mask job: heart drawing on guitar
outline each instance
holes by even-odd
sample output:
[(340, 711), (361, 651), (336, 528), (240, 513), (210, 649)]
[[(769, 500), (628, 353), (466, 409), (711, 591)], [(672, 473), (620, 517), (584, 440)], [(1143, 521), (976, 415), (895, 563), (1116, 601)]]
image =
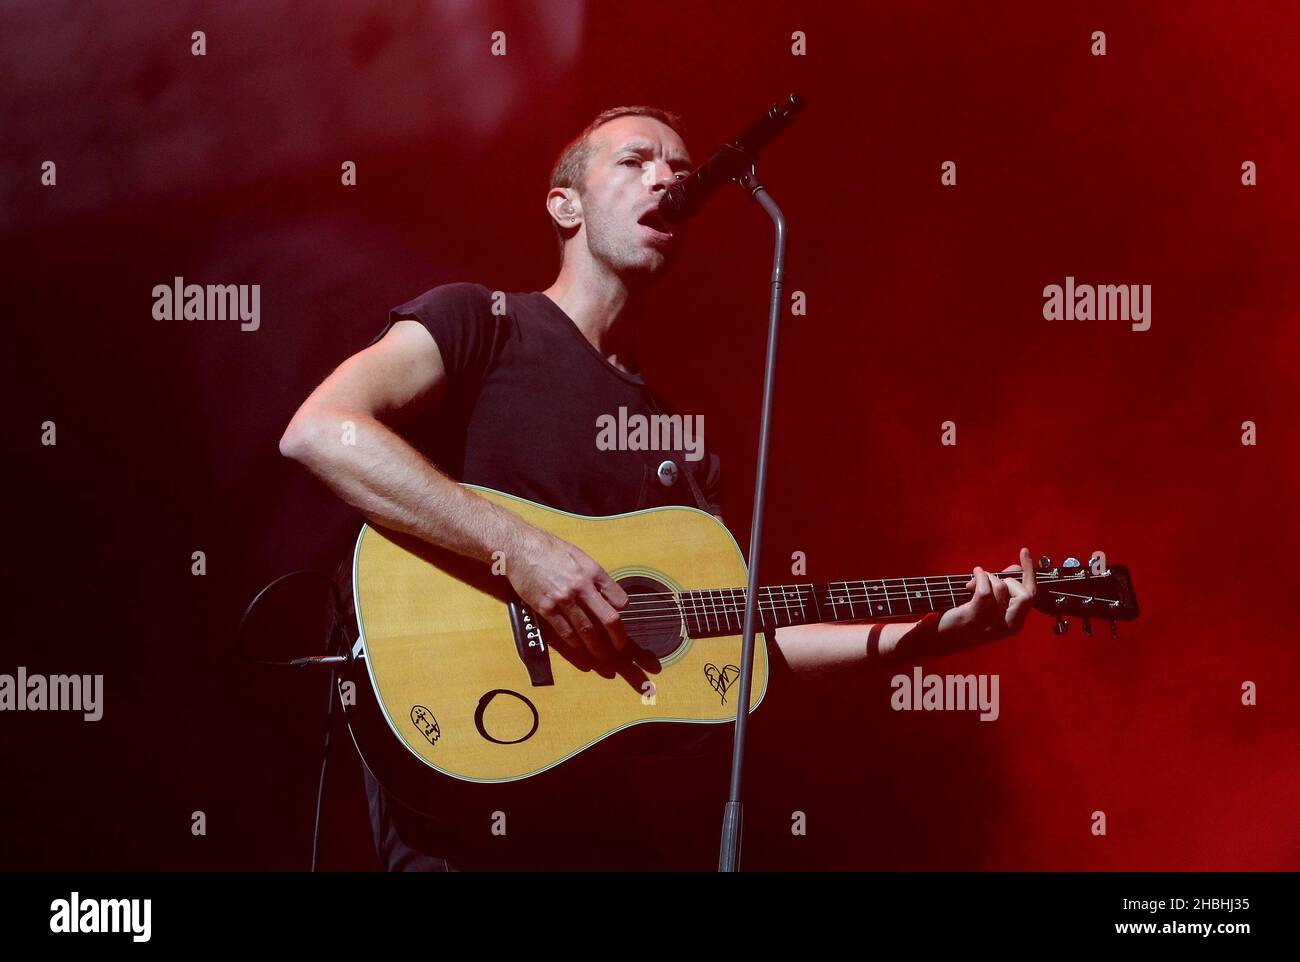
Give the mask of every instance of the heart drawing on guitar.
[(726, 704), (726, 694), (728, 690), (739, 676), (740, 670), (738, 666), (729, 664), (720, 669), (712, 663), (708, 663), (704, 667), (705, 674), (712, 688), (720, 694), (722, 704)]

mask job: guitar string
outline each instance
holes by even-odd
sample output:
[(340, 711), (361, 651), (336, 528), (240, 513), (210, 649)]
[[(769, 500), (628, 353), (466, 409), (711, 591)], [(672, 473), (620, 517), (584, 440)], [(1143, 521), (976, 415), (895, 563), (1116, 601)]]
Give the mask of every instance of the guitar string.
[[(743, 616), (743, 607), (725, 605), (701, 610), (672, 609), (661, 609), (657, 612), (643, 613), (620, 619), (625, 623), (634, 623), (652, 621), (681, 621), (688, 616), (698, 622), (706, 622), (712, 616), (715, 620), (732, 615)], [(914, 610), (906, 611), (881, 611), (867, 612), (873, 617), (905, 617), (919, 612)], [(763, 605), (763, 612), (770, 612), (779, 622), (779, 615), (784, 606)], [(963, 591), (954, 593), (964, 599), (961, 603), (974, 597), (974, 593)], [(795, 605), (786, 609), (786, 615), (793, 617)], [(1068, 597), (1082, 598), (1097, 597), (1090, 596), (1069, 594)], [(1103, 617), (1106, 609), (1098, 609), (1097, 616)], [(954, 603), (949, 608), (959, 607), (954, 598)], [(852, 612), (850, 620), (865, 620), (852, 617)], [(1103, 602), (1109, 604), (1108, 600), (1102, 598)], [(930, 610), (937, 612), (937, 607)]]
[[(834, 610), (843, 605), (870, 605), (882, 603), (892, 606), (895, 602), (900, 605), (918, 601), (933, 605), (935, 593), (923, 594), (909, 592), (905, 594), (867, 594), (818, 597), (815, 601), (811, 596), (760, 598), (756, 606), (769, 610), (791, 610), (828, 605)], [(707, 598), (696, 597), (688, 601), (679, 602), (673, 599), (650, 602), (631, 602), (622, 610), (633, 614), (657, 611), (669, 612), (679, 610), (689, 611), (742, 610), (745, 606), (745, 598), (736, 596), (721, 598), (715, 596)], [(937, 593), (941, 601), (945, 596), (952, 598), (959, 594), (971, 597), (976, 593), (968, 589), (955, 587)]]
[[(956, 608), (976, 596), (971, 592), (956, 592), (953, 597), (937, 605), (931, 604), (903, 609), (900, 604), (897, 611), (886, 603), (856, 603), (850, 607), (847, 603), (837, 603), (832, 612), (837, 616), (826, 621), (841, 620), (846, 613), (843, 608), (848, 608), (848, 620), (856, 620), (857, 609), (863, 609), (868, 615), (893, 617)], [(639, 611), (629, 615), (623, 615), (620, 620), (625, 623), (639, 620), (690, 617), (698, 619), (744, 613), (744, 605), (724, 605), (703, 607), (683, 608), (671, 607)], [(797, 612), (805, 614), (811, 606), (763, 604), (760, 609), (760, 618), (769, 613), (778, 618), (783, 611), (791, 618)], [(1099, 605), (1106, 604), (1117, 608), (1119, 604), (1111, 599), (1083, 595), (1067, 594), (1062, 596), (1080, 599), (1094, 599)], [(1099, 607), (1098, 612), (1107, 610)]]
[[(659, 612), (665, 617), (677, 617), (680, 613), (693, 616), (739, 613), (744, 609), (743, 589), (713, 589), (719, 592), (728, 592), (731, 596), (726, 598), (712, 597), (696, 597), (689, 605), (677, 603), (671, 598), (666, 605), (660, 601), (632, 603), (624, 610), (634, 609), (634, 613), (622, 620), (630, 621)], [(917, 593), (910, 590), (904, 594), (856, 594), (851, 591), (843, 597), (826, 596), (837, 614), (839, 606), (865, 604), (868, 610), (883, 601), (891, 607), (890, 615), (903, 613), (892, 612), (892, 602), (908, 603), (910, 610), (912, 600), (921, 600)], [(758, 608), (778, 615), (782, 608), (790, 615), (797, 608), (804, 612), (811, 604), (801, 595), (791, 598), (759, 598)], [(955, 608), (957, 594), (966, 599), (976, 596), (974, 591), (951, 587), (939, 595), (948, 594)], [(1052, 592), (1063, 596), (1081, 598), (1095, 598), (1099, 596), (1072, 593)], [(930, 608), (934, 609), (933, 592), (927, 598)], [(1056, 578), (1049, 583), (1059, 583)], [(1108, 602), (1112, 599), (1101, 599)]]
[[(620, 619), (625, 622), (641, 620), (646, 618), (665, 617), (673, 618), (683, 615), (695, 617), (733, 613), (739, 614), (744, 612), (744, 603), (715, 603), (707, 605), (695, 606), (678, 606), (670, 605), (639, 609), (629, 616), (625, 614)], [(804, 611), (813, 606), (808, 604), (789, 604), (760, 602), (759, 609), (778, 615), (782, 610), (789, 614), (795, 611)], [(831, 608), (838, 612), (840, 606), (848, 606), (851, 614), (853, 609), (865, 607), (869, 610), (883, 600), (881, 598), (855, 600), (851, 607), (847, 601), (837, 601)], [(962, 596), (968, 600), (975, 595), (971, 592), (955, 591), (950, 599), (955, 602), (949, 607), (957, 607), (956, 596)], [(887, 614), (904, 614), (913, 612), (895, 612), (891, 611)], [(884, 600), (884, 605), (889, 606), (888, 600)]]
[[(970, 593), (963, 585), (970, 580), (968, 576), (951, 576), (945, 586), (923, 585), (927, 592), (919, 592), (912, 584), (887, 586), (883, 593), (878, 589), (848, 586), (847, 582), (838, 582), (784, 586), (760, 586), (759, 593), (766, 593), (766, 597), (760, 597), (759, 603), (770, 606), (795, 607), (806, 599), (811, 599), (817, 586), (826, 588), (826, 594), (815, 596), (834, 605), (873, 600), (900, 601), (934, 594), (933, 589), (944, 595), (957, 591)], [(639, 592), (630, 594), (628, 607), (644, 608), (657, 605), (665, 608), (676, 607), (683, 595), (691, 595), (691, 607), (725, 606), (729, 602), (742, 604), (747, 588), (718, 588), (713, 589), (694, 589), (682, 592)], [(1037, 578), (1037, 584), (1076, 583), (1081, 579), (1073, 578)], [(717, 597), (723, 593), (731, 597), (723, 599)], [(846, 585), (845, 589), (835, 589), (840, 584)], [(961, 589), (955, 588), (955, 584), (963, 584)], [(907, 578), (908, 582), (922, 580)], [(931, 576), (938, 579), (946, 576)]]
[[(911, 582), (927, 583), (942, 580), (951, 583), (965, 584), (973, 576), (969, 574), (954, 575), (924, 576), (811, 583), (793, 583), (759, 586), (759, 592), (769, 592), (788, 590), (792, 593), (822, 585), (829, 589), (843, 584), (846, 591), (869, 591), (868, 583), (879, 583), (909, 592), (914, 591)], [(632, 598), (673, 598), (685, 594), (725, 591), (730, 592), (745, 592), (748, 588), (736, 587), (708, 589), (689, 589), (683, 592), (674, 591), (638, 592), (628, 594)], [(1083, 580), (1077, 575), (1052, 578), (1041, 575), (1035, 578), (1037, 584), (1073, 583)], [(1023, 572), (986, 572), (986, 574), (1012, 580), (1023, 580)], [(1093, 578), (1104, 577), (1093, 575)]]
[[(881, 600), (889, 601), (931, 597), (936, 594), (943, 595), (956, 591), (970, 592), (970, 589), (956, 587), (956, 582), (944, 587), (918, 592), (912, 589), (880, 592), (868, 589), (828, 590), (822, 594), (803, 591), (784, 594), (768, 593), (759, 599), (759, 604), (796, 607), (801, 604), (811, 604), (814, 596), (819, 602), (838, 605), (853, 602)], [(745, 595), (744, 589), (699, 589), (661, 598), (647, 599), (645, 595), (630, 594), (628, 608), (675, 607), (679, 603), (686, 603), (694, 607), (744, 603)], [(690, 595), (690, 599), (683, 599), (682, 595)]]

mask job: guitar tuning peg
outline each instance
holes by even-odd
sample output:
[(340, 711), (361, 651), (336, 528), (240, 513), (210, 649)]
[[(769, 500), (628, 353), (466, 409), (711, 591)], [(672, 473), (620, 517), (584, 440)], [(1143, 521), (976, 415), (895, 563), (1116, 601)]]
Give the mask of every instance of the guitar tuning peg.
[(1117, 640), (1118, 636), (1117, 623), (1113, 620), (1110, 621), (1111, 631), (1111, 636), (1112, 640)]
[(1053, 627), (1053, 630), (1056, 635), (1061, 636), (1067, 633), (1068, 629), (1068, 623), (1063, 617), (1058, 615), (1057, 620)]
[(1082, 632), (1085, 636), (1092, 637), (1093, 631), (1089, 617), (1082, 617)]

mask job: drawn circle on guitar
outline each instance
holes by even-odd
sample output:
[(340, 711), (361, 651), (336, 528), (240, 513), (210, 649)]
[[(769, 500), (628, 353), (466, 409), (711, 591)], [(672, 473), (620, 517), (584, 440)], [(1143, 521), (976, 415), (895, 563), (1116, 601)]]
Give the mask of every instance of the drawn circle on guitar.
[(644, 574), (621, 576), (611, 573), (629, 596), (628, 604), (621, 613), (624, 628), (631, 642), (662, 661), (681, 647), (685, 635), (685, 627), (676, 589), (657, 579)]
[[(521, 693), (506, 689), (495, 689), (485, 693), (480, 699), (475, 714), (475, 726), (482, 738), (497, 744), (509, 745), (522, 743), (532, 737), (539, 728), (539, 714), (533, 702)], [(497, 703), (489, 718), (488, 707)], [(507, 699), (497, 699), (499, 695), (514, 696)]]

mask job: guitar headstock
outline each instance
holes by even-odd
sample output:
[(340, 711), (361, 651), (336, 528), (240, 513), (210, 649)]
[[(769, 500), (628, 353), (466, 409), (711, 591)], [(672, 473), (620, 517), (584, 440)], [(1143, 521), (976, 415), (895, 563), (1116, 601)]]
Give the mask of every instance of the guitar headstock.
[(1111, 637), (1117, 637), (1115, 622), (1135, 620), (1138, 615), (1138, 605), (1128, 569), (1123, 566), (1108, 566), (1104, 552), (1095, 551), (1086, 565), (1081, 564), (1076, 557), (1069, 557), (1060, 566), (1054, 566), (1048, 557), (1040, 558), (1035, 568), (1036, 592), (1035, 607), (1058, 618), (1054, 630), (1059, 636), (1069, 628), (1064, 618), (1067, 614), (1082, 618), (1084, 635), (1092, 635), (1090, 617), (1111, 621)]

